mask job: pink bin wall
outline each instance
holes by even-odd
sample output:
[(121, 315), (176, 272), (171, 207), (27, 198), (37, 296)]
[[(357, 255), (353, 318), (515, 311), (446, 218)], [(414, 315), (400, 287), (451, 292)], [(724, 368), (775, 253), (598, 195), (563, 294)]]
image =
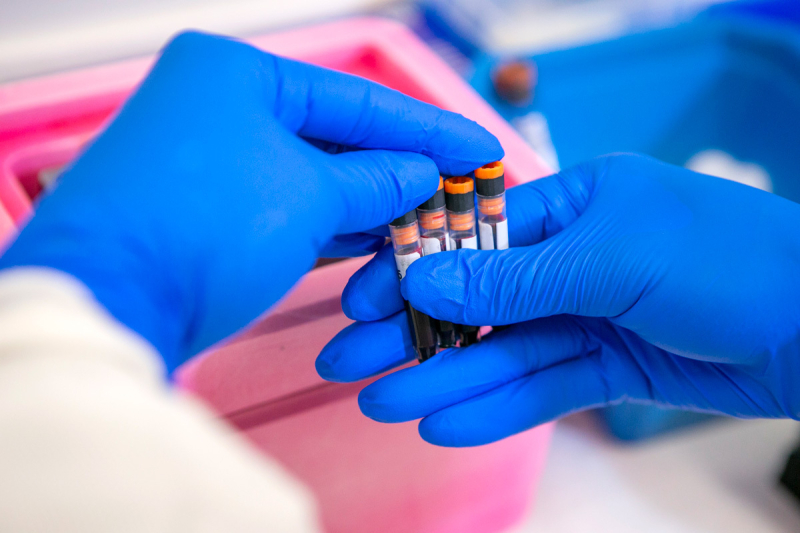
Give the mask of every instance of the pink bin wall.
[[(176, 383), (200, 397), (242, 431), (257, 446), (282, 462), (314, 491), (319, 501), (324, 524), (328, 533), (473, 533), (502, 531), (525, 515), (546, 455), (551, 426), (543, 426), (494, 444), (472, 449), (444, 449), (424, 443), (417, 434), (416, 423), (384, 425), (361, 416), (355, 398), (364, 384), (333, 384), (322, 381), (314, 372), (314, 359), (326, 342), (350, 322), (341, 311), (340, 296), (347, 279), (366, 259), (354, 259), (312, 270), (285, 300), (252, 327), (223, 346), (202, 355), (178, 371)], [(34, 176), (42, 168), (68, 162), (97, 131), (141, 79), (152, 61), (149, 57), (0, 86), (0, 238), (9, 236), (31, 214), (31, 198), (40, 192)], [(506, 151), (507, 186), (512, 186), (548, 174), (546, 166), (503, 120), (417, 38), (401, 25), (380, 19), (360, 18), (252, 39), (252, 44), (267, 50), (369, 78), (420, 99), (460, 113), (482, 124), (499, 138)]]

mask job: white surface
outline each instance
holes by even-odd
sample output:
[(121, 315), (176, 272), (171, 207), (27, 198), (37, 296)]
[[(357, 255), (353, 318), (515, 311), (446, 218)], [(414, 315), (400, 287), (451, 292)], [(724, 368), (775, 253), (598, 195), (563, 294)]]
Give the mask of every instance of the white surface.
[(553, 144), (548, 123), (545, 116), (541, 113), (537, 111), (533, 111), (523, 116), (513, 119), (512, 124), (519, 133), (554, 172), (560, 171), (560, 165), (555, 147)]
[(497, 55), (509, 55), (522, 52), (526, 53), (541, 52), (564, 49), (615, 38), (630, 32), (668, 26), (690, 18), (711, 4), (726, 2), (731, 0), (481, 0), (427, 0), (433, 3), (444, 17), (462, 36), (474, 41), (483, 48)]
[(388, 2), (384, 0), (294, 0), (289, 2), (276, 0), (146, 0), (111, 1), (107, 0), (0, 0), (0, 82), (128, 57), (155, 53), (176, 32), (189, 28), (238, 36), (252, 35), (283, 26), (309, 22), (335, 16), (358, 12)]
[(691, 158), (685, 166), (693, 171), (734, 181), (770, 192), (774, 191), (770, 176), (763, 167), (757, 164), (739, 161), (726, 152), (711, 149), (702, 151)]
[(800, 423), (780, 420), (723, 420), (637, 444), (623, 444), (608, 438), (591, 415), (581, 414), (560, 422), (555, 431), (551, 453), (540, 487), (536, 506), (530, 518), (513, 533), (793, 533), (800, 531), (800, 505), (778, 487), (777, 479), (793, 446), (800, 435)]

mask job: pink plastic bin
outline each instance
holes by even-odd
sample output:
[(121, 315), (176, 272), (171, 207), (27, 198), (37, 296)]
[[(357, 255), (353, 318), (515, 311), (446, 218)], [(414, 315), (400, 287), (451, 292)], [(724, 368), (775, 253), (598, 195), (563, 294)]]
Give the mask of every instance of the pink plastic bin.
[[(469, 449), (445, 449), (425, 444), (418, 436), (415, 423), (384, 425), (361, 416), (355, 397), (364, 384), (331, 384), (317, 377), (312, 361), (327, 341), (350, 322), (341, 312), (340, 294), (348, 278), (366, 259), (354, 259), (315, 269), (269, 314), (224, 346), (199, 356), (177, 373), (177, 384), (204, 399), (209, 405), (241, 430), (254, 444), (282, 462), (315, 492), (328, 533), (470, 533), (503, 531), (525, 514), (545, 458), (551, 427), (544, 426), (491, 445)], [(0, 235), (8, 235), (31, 214), (31, 198), (40, 191), (35, 175), (40, 169), (68, 162), (97, 131), (146, 73), (152, 58), (114, 64), (0, 86)], [(250, 40), (254, 45), (267, 50), (369, 78), (420, 99), (460, 113), (482, 124), (499, 138), (506, 151), (507, 186), (515, 185), (549, 173), (545, 165), (500, 117), (481, 98), (407, 29), (390, 21), (362, 17)]]

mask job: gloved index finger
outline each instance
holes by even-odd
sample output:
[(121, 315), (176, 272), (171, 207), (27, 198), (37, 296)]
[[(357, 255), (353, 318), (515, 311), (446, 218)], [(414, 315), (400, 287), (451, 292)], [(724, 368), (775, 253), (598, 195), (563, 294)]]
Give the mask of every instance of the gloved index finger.
[(400, 291), (400, 282), (398, 278), (392, 246), (387, 244), (367, 263), (351, 276), (342, 294), (342, 307), (346, 316), (352, 320), (369, 321), (379, 320), (387, 317), (403, 309), (403, 301)]
[(301, 136), (363, 148), (407, 151), (420, 153), (431, 158), (442, 173), (455, 175), (467, 173), (486, 163), (502, 159), (504, 152), (498, 140), (478, 124), (460, 115), (423, 102), (377, 83), (355, 76), (265, 53), (269, 61), (264, 63), (274, 70), (275, 83), (270, 85), (275, 115), (285, 127)]

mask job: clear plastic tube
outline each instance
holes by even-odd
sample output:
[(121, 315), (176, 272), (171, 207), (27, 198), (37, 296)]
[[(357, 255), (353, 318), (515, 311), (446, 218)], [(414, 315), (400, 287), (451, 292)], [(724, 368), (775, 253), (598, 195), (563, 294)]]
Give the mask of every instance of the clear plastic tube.
[[(505, 195), (504, 172), (504, 166), (502, 162), (498, 161), (483, 166), (475, 170), (475, 177), (478, 211), (478, 229), (480, 240), (480, 249), (485, 250), (503, 250), (508, 248), (509, 244)], [(500, 331), (508, 326), (494, 326), (492, 331)]]
[[(399, 279), (403, 280), (409, 266), (422, 256), (419, 228), (415, 213), (413, 211), (396, 220), (389, 225), (395, 260)], [(404, 301), (410, 329), (412, 333), (412, 339), (419, 361), (423, 362), (436, 354), (438, 347), (438, 338), (433, 319), (427, 315), (413, 308), (408, 301)]]
[(480, 240), (480, 249), (485, 250), (500, 250), (507, 249), (509, 245), (504, 182), (504, 164), (498, 161), (483, 166), (475, 170), (475, 179), (477, 196), (478, 218), (478, 229)]
[(470, 177), (461, 177), (452, 177), (447, 179), (444, 186), (446, 195), (447, 219), (452, 250), (467, 248), (478, 249), (474, 203), (474, 183)]
[(462, 249), (478, 249), (475, 216), (475, 210), (471, 209), (465, 212), (452, 212), (448, 210), (448, 221), (450, 224), (450, 230), (449, 232), (451, 244), (451, 249), (455, 250)]
[(508, 225), (506, 211), (505, 193), (503, 192), (495, 196), (487, 196), (477, 195), (478, 203), (478, 224), (480, 239), (480, 248), (483, 250), (502, 250), (507, 249), (509, 245), (508, 234)]
[(423, 255), (429, 255), (433, 253), (450, 250), (450, 242), (446, 214), (444, 204), (441, 207), (428, 210), (420, 208), (417, 209), (423, 250)]
[[(478, 249), (478, 244), (474, 203), (474, 182), (470, 177), (449, 177), (444, 184), (446, 204), (447, 221), (451, 250), (468, 249)], [(462, 325), (456, 325), (455, 329), (463, 348), (479, 342), (480, 338), (478, 326)]]
[[(417, 213), (421, 235), (421, 241), (424, 256), (450, 250), (450, 242), (445, 205), (445, 198), (442, 178), (436, 194), (417, 209)], [(449, 321), (433, 319), (435, 327), (439, 337), (439, 347), (444, 348), (450, 348), (456, 346), (458, 338), (455, 326)]]
[(396, 264), (398, 271), (398, 277), (402, 280), (405, 276), (408, 266), (421, 257), (422, 253), (418, 223), (415, 219), (413, 222), (398, 226), (392, 225), (389, 226)]

